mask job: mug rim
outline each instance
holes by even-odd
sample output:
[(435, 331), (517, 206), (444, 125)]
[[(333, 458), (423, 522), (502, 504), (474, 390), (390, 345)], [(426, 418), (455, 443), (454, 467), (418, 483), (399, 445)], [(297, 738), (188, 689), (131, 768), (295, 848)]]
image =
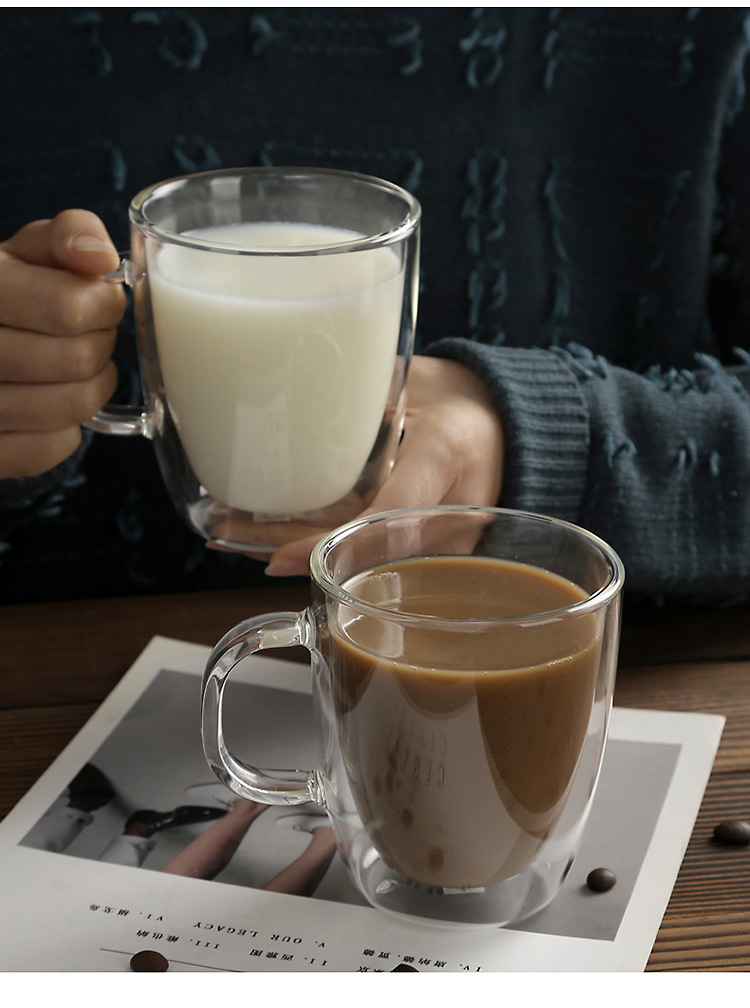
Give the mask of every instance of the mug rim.
[[(182, 174), (156, 182), (142, 189), (131, 198), (128, 212), (131, 222), (142, 232), (163, 241), (200, 250), (247, 256), (266, 257), (270, 255), (287, 258), (346, 253), (396, 244), (411, 236), (420, 225), (422, 212), (420, 203), (410, 192), (397, 184), (378, 177), (348, 170), (313, 166), (242, 166)], [(398, 224), (384, 231), (345, 242), (331, 243), (320, 243), (302, 248), (279, 248), (249, 249), (227, 243), (197, 238), (161, 227), (149, 219), (144, 208), (148, 200), (159, 192), (212, 179), (233, 176), (251, 176), (288, 179), (319, 178), (346, 180), (366, 186), (380, 189), (402, 200), (407, 210)]]
[[(362, 614), (384, 619), (392, 619), (408, 625), (440, 625), (448, 627), (525, 625), (530, 626), (558, 619), (582, 616), (602, 609), (620, 595), (625, 581), (625, 567), (620, 557), (608, 543), (587, 529), (565, 520), (534, 512), (515, 509), (475, 505), (439, 505), (415, 506), (383, 511), (355, 519), (331, 531), (318, 542), (311, 552), (310, 569), (313, 580), (326, 594), (338, 602)], [(513, 516), (567, 529), (585, 542), (602, 556), (609, 566), (609, 576), (602, 585), (579, 602), (544, 611), (521, 615), (498, 617), (450, 617), (404, 612), (364, 601), (338, 583), (326, 567), (327, 554), (338, 544), (368, 525), (400, 516), (421, 514), (474, 513)]]

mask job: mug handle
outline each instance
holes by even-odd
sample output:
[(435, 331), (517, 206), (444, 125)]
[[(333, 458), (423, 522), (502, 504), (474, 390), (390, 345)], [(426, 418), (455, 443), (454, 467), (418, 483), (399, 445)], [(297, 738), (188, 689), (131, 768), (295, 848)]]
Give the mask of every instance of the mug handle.
[(226, 746), (222, 716), (224, 693), (231, 673), (241, 660), (262, 650), (302, 645), (312, 653), (315, 639), (315, 622), (309, 609), (298, 612), (280, 612), (249, 618), (228, 631), (211, 652), (204, 672), (201, 691), (201, 731), (204, 754), (212, 771), (221, 782), (240, 797), (272, 805), (297, 805), (311, 802), (324, 806), (324, 788), (318, 770), (265, 770), (250, 766), (235, 757)]
[[(147, 412), (144, 406), (122, 405), (109, 403), (91, 418), (83, 422), (82, 426), (100, 433), (119, 435), (142, 435), (150, 438), (152, 431)], [(116, 270), (103, 276), (103, 280), (114, 283), (123, 283), (129, 287), (133, 287), (133, 269), (130, 253), (120, 253), (120, 264)]]

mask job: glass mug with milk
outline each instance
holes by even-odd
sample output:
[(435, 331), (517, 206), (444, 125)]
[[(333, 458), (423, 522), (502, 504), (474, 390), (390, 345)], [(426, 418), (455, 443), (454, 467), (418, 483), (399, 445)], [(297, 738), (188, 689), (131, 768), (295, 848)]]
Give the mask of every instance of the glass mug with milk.
[[(277, 613), (251, 618), (230, 630), (214, 648), (204, 672), (201, 703), (203, 749), (213, 773), (238, 796), (274, 805), (315, 804), (326, 811), (352, 881), (372, 906), (398, 914), (449, 924), (502, 925), (526, 918), (546, 906), (558, 893), (577, 852), (600, 772), (611, 710), (619, 636), (623, 565), (609, 545), (575, 525), (531, 513), (480, 507), (439, 506), (396, 510), (361, 518), (331, 532), (312, 551), (312, 603), (301, 613)], [(263, 770), (252, 751), (236, 755), (227, 746), (223, 718), (231, 672), (247, 657), (261, 650), (302, 644), (311, 653), (314, 703), (322, 745), (319, 766), (306, 770)]]
[(115, 434), (140, 434), (152, 439), (165, 483), (180, 514), (194, 531), (222, 547), (264, 554), (288, 540), (340, 525), (367, 506), (393, 464), (403, 424), (406, 380), (416, 320), (420, 206), (410, 194), (388, 182), (347, 172), (317, 169), (246, 168), (195, 174), (158, 183), (135, 195), (130, 207), (132, 249), (115, 279), (123, 279), (134, 289), (144, 401), (143, 407), (109, 405), (87, 423), (95, 430)]

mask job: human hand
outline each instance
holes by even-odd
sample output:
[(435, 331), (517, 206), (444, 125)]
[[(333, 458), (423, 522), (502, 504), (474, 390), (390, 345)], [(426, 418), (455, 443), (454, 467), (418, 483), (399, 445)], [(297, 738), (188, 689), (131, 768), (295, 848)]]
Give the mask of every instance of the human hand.
[[(402, 507), (442, 504), (497, 505), (501, 490), (504, 461), (504, 438), (502, 422), (486, 386), (474, 372), (460, 363), (445, 359), (416, 356), (411, 361), (407, 389), (407, 410), (404, 434), (392, 473), (363, 515)], [(309, 574), (309, 555), (324, 530), (285, 545), (272, 554), (266, 573), (274, 577)]]
[(65, 210), (53, 219), (30, 222), (0, 246), (0, 479), (39, 476), (75, 452), (81, 438), (80, 423), (91, 417), (113, 394), (116, 384), (116, 369), (110, 358), (115, 344), (117, 324), (122, 317), (126, 301), (121, 285), (103, 281), (100, 276), (117, 268), (119, 258), (100, 219), (85, 210)]

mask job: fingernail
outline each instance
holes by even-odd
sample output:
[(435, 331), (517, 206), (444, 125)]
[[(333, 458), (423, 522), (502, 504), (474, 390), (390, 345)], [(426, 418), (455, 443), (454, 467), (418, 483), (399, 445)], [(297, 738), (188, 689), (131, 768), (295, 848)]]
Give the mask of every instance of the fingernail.
[(78, 235), (71, 240), (71, 248), (76, 251), (85, 252), (107, 253), (111, 254), (115, 251), (111, 244), (93, 235)]
[(300, 567), (299, 563), (281, 558), (277, 559), (273, 559), (266, 567), (264, 572), (267, 576), (276, 577), (298, 576), (306, 573)]

